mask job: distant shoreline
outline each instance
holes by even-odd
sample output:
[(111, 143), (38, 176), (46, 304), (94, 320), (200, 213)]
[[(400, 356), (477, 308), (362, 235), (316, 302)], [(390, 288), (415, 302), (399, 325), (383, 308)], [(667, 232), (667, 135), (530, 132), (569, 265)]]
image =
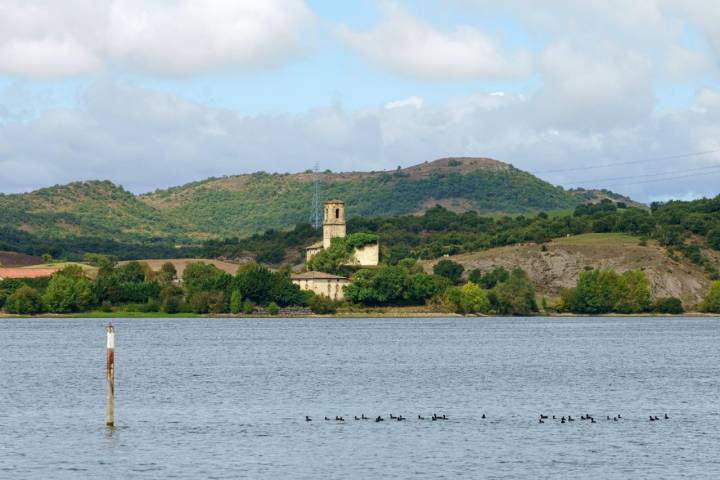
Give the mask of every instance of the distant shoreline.
[(671, 318), (675, 317), (720, 318), (720, 314), (697, 312), (688, 312), (680, 314), (654, 314), (650, 313), (632, 314), (620, 314), (616, 313), (602, 314), (595, 314), (551, 313), (520, 316), (498, 315), (463, 315), (455, 313), (427, 312), (374, 312), (364, 313), (358, 312), (334, 314), (280, 314), (276, 315), (264, 314), (237, 315), (231, 314), (203, 314), (187, 313), (169, 314), (161, 312), (87, 312), (83, 313), (59, 314), (16, 315), (0, 313), (0, 319), (34, 318), (69, 319), (85, 318), (90, 319), (125, 319), (136, 318), (140, 319), (163, 318), (212, 318), (216, 319), (287, 318), (335, 318), (339, 319), (366, 318), (502, 318), (572, 318), (595, 317), (618, 318)]

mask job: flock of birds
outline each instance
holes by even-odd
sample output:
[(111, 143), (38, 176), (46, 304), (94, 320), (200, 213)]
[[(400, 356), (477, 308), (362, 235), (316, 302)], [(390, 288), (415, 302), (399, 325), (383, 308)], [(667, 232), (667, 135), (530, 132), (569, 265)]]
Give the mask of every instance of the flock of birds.
[[(579, 416), (581, 421), (590, 421), (590, 423), (597, 423), (594, 417), (589, 414)], [(649, 421), (669, 420), (670, 418), (666, 412), (663, 418), (657, 416), (649, 415)], [(559, 419), (562, 424), (570, 422), (574, 422), (576, 419), (569, 415), (567, 417), (563, 416)], [(606, 415), (606, 421), (614, 421), (616, 422), (621, 420), (624, 418), (619, 414), (612, 417)], [(540, 414), (539, 418), (538, 423), (545, 423), (546, 420), (550, 420), (548, 415)], [(552, 415), (552, 420), (558, 420), (556, 416)]]
[[(551, 419), (563, 424), (576, 421), (571, 415), (563, 416), (558, 419), (556, 415), (552, 415), (552, 419), (549, 415), (540, 414), (538, 423), (542, 424)], [(417, 420), (422, 420), (441, 421), (448, 420), (447, 414), (438, 415), (435, 413), (430, 417), (425, 417), (421, 415), (417, 415)], [(362, 413), (360, 417), (354, 416), (354, 421), (367, 420), (372, 420), (377, 423), (386, 421), (381, 415), (374, 418), (367, 417)], [(652, 422), (671, 419), (666, 412), (662, 418), (656, 416), (650, 415), (648, 420)], [(589, 414), (579, 416), (581, 421), (588, 421), (591, 423), (597, 423), (594, 417)], [(324, 421), (346, 422), (343, 416), (335, 416), (333, 420), (325, 415)], [(408, 419), (402, 415), (396, 416), (389, 413), (389, 419), (396, 421), (404, 421)], [(624, 418), (619, 414), (615, 416), (606, 416), (606, 421), (613, 421), (618, 422)], [(308, 422), (313, 421), (311, 417), (306, 414), (305, 421)], [(482, 414), (482, 419), (487, 419), (486, 415)]]
[[(417, 415), (417, 420), (424, 420), (439, 421), (448, 420), (447, 414), (438, 415), (433, 413), (432, 417), (425, 417), (421, 415)], [(354, 421), (365, 420), (372, 420), (377, 423), (386, 421), (381, 415), (374, 418), (368, 417), (363, 414), (359, 417), (354, 415)], [(402, 415), (403, 414), (396, 416), (391, 413), (389, 416), (389, 420), (400, 421), (405, 421), (408, 419)], [(325, 415), (324, 420), (327, 421), (344, 422), (345, 420), (343, 416), (335, 416), (334, 420), (326, 416)], [(307, 422), (313, 421), (311, 417), (306, 415), (304, 420)], [(487, 417), (483, 413), (482, 418), (484, 419)]]

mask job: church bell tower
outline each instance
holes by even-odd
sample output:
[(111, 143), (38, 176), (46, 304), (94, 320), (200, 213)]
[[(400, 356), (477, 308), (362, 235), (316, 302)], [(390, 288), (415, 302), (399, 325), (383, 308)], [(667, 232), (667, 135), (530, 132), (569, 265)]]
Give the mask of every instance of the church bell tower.
[(332, 238), (346, 236), (345, 211), (345, 205), (344, 201), (338, 200), (332, 200), (324, 202), (323, 236), (323, 248), (326, 249), (330, 247)]

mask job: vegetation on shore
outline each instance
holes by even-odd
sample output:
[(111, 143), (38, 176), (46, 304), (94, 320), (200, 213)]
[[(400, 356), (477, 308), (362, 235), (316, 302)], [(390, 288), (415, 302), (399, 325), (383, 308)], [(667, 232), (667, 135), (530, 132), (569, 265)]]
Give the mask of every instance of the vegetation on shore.
[(187, 313), (201, 314), (210, 313), (252, 313), (259, 308), (271, 314), (277, 314), (280, 307), (308, 305), (311, 294), (302, 291), (290, 281), (289, 271), (275, 272), (255, 263), (242, 266), (234, 276), (211, 265), (198, 262), (185, 267), (181, 284), (177, 283), (175, 267), (170, 263), (165, 263), (158, 272), (153, 271), (144, 263), (133, 261), (119, 266), (112, 258), (98, 255), (95, 259), (98, 270), (97, 279), (91, 280), (86, 276), (81, 268), (75, 265), (67, 266), (53, 275), (50, 279), (34, 280), (0, 280), (0, 305), (6, 312), (17, 314), (56, 313), (63, 314), (93, 311), (97, 310), (110, 314), (117, 312), (136, 312), (144, 314), (159, 312), (170, 314)]
[[(396, 265), (383, 265), (375, 269), (358, 269), (352, 277), (353, 283), (345, 288), (346, 302), (338, 302), (300, 289), (291, 282), (288, 269), (275, 272), (253, 263), (240, 267), (236, 275), (231, 275), (211, 265), (198, 262), (190, 264), (184, 270), (182, 283), (178, 284), (174, 267), (168, 262), (157, 273), (139, 261), (118, 265), (110, 258), (96, 255), (95, 260), (99, 271), (96, 279), (90, 280), (79, 266), (70, 264), (46, 280), (0, 280), (0, 305), (6, 313), (26, 315), (42, 313), (77, 314), (84, 316), (141, 316), (223, 314), (280, 314), (282, 308), (294, 308), (296, 312), (311, 311), (317, 314), (334, 314), (340, 309), (347, 310), (378, 307), (432, 306), (436, 310), (466, 314), (531, 315), (539, 313), (620, 314), (658, 313), (679, 314), (685, 310), (678, 298), (652, 298), (648, 281), (642, 271), (632, 270), (620, 274), (609, 270), (592, 270), (581, 273), (575, 287), (564, 292), (557, 302), (551, 303), (543, 296), (539, 305), (536, 292), (526, 273), (519, 268), (509, 271), (501, 267), (485, 272), (474, 270), (463, 280), (463, 266), (449, 260), (438, 261), (432, 274), (425, 273), (414, 259), (404, 259)], [(702, 305), (703, 311), (720, 313), (720, 280), (713, 283)]]

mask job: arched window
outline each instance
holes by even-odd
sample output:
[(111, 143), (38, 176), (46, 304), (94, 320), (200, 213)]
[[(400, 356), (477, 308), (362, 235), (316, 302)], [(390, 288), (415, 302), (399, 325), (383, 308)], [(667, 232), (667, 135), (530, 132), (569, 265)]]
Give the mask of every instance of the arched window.
[(335, 218), (338, 219), (339, 219), (340, 211), (339, 207), (338, 209), (335, 210)]

